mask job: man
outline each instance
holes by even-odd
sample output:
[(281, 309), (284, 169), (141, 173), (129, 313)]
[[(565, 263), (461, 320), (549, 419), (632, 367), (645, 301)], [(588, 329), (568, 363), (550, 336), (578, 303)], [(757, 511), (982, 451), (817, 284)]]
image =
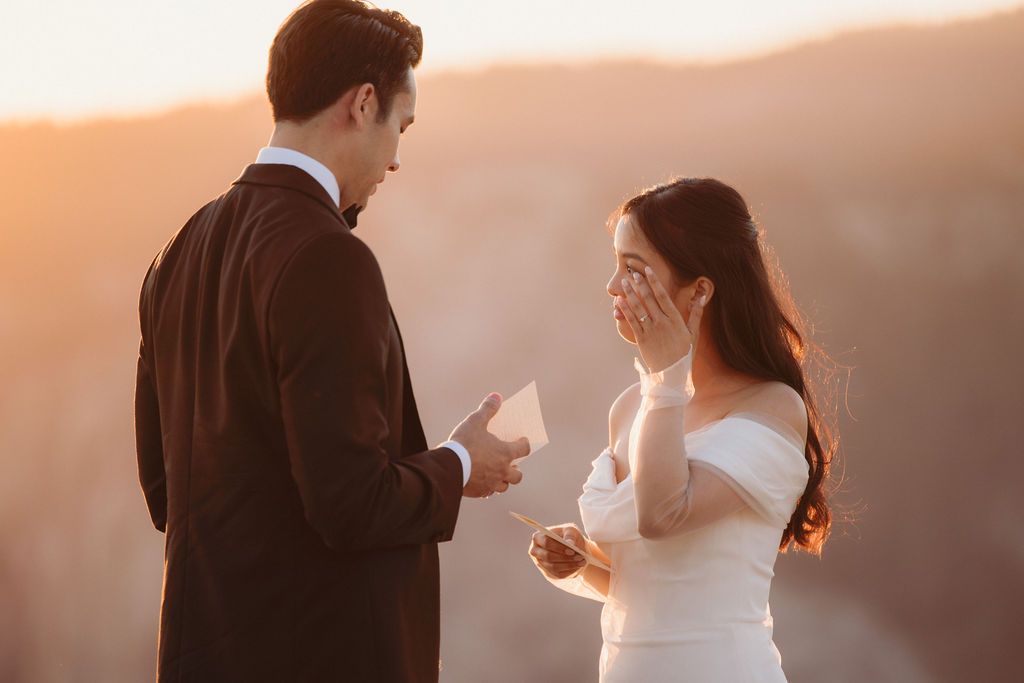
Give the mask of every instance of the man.
[(155, 527), (167, 534), (157, 676), (160, 681), (436, 681), (438, 676), (439, 604), (437, 542), (452, 539), (461, 496), (487, 496), (522, 479), (512, 461), (528, 453), (527, 441), (502, 442), (485, 430), (501, 399), (492, 394), (452, 432), (451, 441), (428, 451), (415, 404), (401, 341), (377, 262), (369, 249), (351, 233), (356, 217), (387, 173), (399, 170), (398, 138), (414, 119), (416, 92), (413, 70), (421, 58), (422, 32), (400, 15), (350, 0), (313, 0), (297, 9), (281, 27), (270, 52), (267, 88), (276, 126), (270, 143), (227, 192), (198, 211), (161, 251), (145, 277), (140, 299), (141, 340), (136, 393), (136, 428), (140, 479)]

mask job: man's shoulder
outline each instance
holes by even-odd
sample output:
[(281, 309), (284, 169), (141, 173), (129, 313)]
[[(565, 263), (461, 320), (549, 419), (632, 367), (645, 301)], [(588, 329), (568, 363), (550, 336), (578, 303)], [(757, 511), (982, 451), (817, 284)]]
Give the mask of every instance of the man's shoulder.
[(319, 273), (319, 277), (328, 278), (331, 271), (343, 270), (360, 276), (366, 284), (377, 283), (383, 288), (383, 276), (377, 258), (368, 245), (355, 235), (339, 217), (317, 200), (283, 188), (235, 185), (225, 196), (223, 200), (236, 203), (229, 209), (239, 223), (230, 229), (237, 234), (232, 247), (255, 289), (268, 294), (276, 289), (283, 277), (307, 278)]
[(252, 184), (234, 184), (225, 192), (199, 208), (157, 254), (147, 274), (146, 282), (164, 279), (174, 273), (193, 278), (197, 267), (207, 271), (211, 266), (228, 278), (242, 277), (258, 291), (271, 287), (301, 252), (318, 249), (329, 251), (333, 256), (376, 265), (376, 260), (368, 246), (353, 234), (340, 217), (316, 199), (287, 188)]
[(298, 228), (305, 226), (312, 231), (339, 231), (350, 232), (338, 213), (317, 199), (299, 190), (285, 186), (273, 186), (239, 183), (232, 186), (227, 192), (204, 208), (215, 208), (218, 203), (226, 205), (236, 214), (234, 219), (250, 224), (254, 227), (263, 227), (289, 223)]
[[(205, 207), (213, 215), (224, 213), (235, 225), (240, 245), (244, 245), (248, 257), (257, 259), (261, 262), (275, 262), (283, 264), (291, 259), (297, 252), (314, 244), (331, 244), (359, 254), (369, 253), (369, 249), (329, 207), (312, 197), (285, 187), (240, 184), (234, 186), (224, 195)], [(220, 207), (215, 206), (218, 202), (225, 205)]]

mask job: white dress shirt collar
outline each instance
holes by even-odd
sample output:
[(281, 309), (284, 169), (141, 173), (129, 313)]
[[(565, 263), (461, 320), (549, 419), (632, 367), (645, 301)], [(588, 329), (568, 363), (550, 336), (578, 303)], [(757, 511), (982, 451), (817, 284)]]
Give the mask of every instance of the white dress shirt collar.
[(288, 148), (278, 147), (265, 147), (260, 150), (255, 163), (260, 164), (282, 164), (294, 166), (306, 172), (320, 184), (328, 193), (336, 205), (340, 206), (340, 190), (336, 179), (332, 172), (322, 163), (305, 154)]

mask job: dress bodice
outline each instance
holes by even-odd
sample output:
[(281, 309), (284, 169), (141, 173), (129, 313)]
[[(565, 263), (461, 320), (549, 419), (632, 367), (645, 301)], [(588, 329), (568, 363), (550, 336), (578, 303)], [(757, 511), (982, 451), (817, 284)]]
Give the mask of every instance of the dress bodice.
[[(683, 435), (681, 428), (663, 449), (647, 440), (644, 447), (657, 449), (657, 457), (679, 457), (690, 468), (705, 468), (736, 492), (747, 505), (704, 526), (654, 539), (644, 538), (639, 532), (634, 480), (638, 431), (645, 429), (643, 416), (659, 402), (682, 407), (690, 397), (677, 376), (675, 390), (655, 380), (642, 387), (643, 400), (629, 431), (629, 453), (617, 454), (607, 447), (594, 461), (578, 504), (587, 534), (611, 560), (611, 574), (602, 617), (603, 650), (600, 668), (602, 681), (752, 681), (777, 683), (785, 680), (774, 644), (768, 600), (780, 540), (806, 485), (808, 473), (801, 437), (772, 417), (755, 413), (735, 413)], [(620, 482), (616, 481), (615, 462), (618, 457), (629, 457), (630, 473)], [(593, 598), (593, 592), (575, 591)]]
[(758, 422), (754, 416), (736, 416), (717, 421), (686, 435), (687, 456), (692, 467), (709, 467), (741, 492), (750, 506), (713, 524), (688, 533), (657, 540), (644, 539), (638, 531), (632, 472), (616, 483), (614, 454), (607, 448), (596, 458), (579, 503), (586, 532), (613, 561), (609, 603), (628, 605), (633, 613), (629, 630), (673, 626), (687, 627), (722, 621), (763, 622), (767, 615), (768, 595), (780, 539), (806, 483), (807, 471), (803, 454), (791, 439)]

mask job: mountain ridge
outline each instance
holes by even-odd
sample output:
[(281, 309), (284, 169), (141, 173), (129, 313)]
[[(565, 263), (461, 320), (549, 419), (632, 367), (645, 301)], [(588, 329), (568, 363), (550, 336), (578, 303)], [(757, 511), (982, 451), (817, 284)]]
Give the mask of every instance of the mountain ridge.
[[(632, 348), (615, 338), (605, 286), (612, 260), (604, 222), (614, 206), (639, 188), (677, 174), (722, 176), (745, 195), (827, 350), (854, 369), (848, 390), (851, 415), (839, 411), (848, 481), (835, 501), (861, 509), (856, 530), (840, 524), (821, 561), (790, 554), (780, 558), (772, 597), (777, 639), (790, 680), (864, 681), (986, 680), (1014, 671), (1016, 583), (1024, 564), (1024, 513), (1010, 503), (1024, 471), (1013, 426), (1024, 397), (1016, 358), (1024, 338), (1024, 230), (1024, 50), (1024, 9), (955, 25), (868, 30), (742, 62), (696, 66), (629, 63), (500, 67), (480, 73), (423, 75), (416, 124), (402, 145), (402, 170), (383, 185), (355, 231), (377, 254), (402, 326), (426, 432), (437, 440), (489, 390), (512, 391), (537, 378), (552, 444), (524, 467), (526, 481), (495, 502), (466, 501), (455, 543), (443, 547), (445, 680), (522, 680), (539, 673), (555, 683), (596, 676), (597, 606), (554, 595), (522, 553), (528, 539), (506, 519), (503, 504), (550, 523), (576, 518), (575, 499), (591, 458), (603, 448), (608, 403), (631, 381)], [(0, 125), (0, 239), (0, 467), (0, 552), (0, 619), (0, 679), (62, 682), (71, 670), (90, 680), (124, 680), (152, 675), (162, 538), (149, 527), (134, 470), (130, 421), (138, 286), (153, 255), (198, 207), (227, 188), (270, 136), (271, 120), (262, 96), (223, 104), (197, 104), (152, 116), (72, 125)], [(495, 639), (479, 643), (480, 607)], [(500, 642), (514, 642), (537, 657), (523, 658)], [(546, 628), (530, 626), (542, 610)]]

